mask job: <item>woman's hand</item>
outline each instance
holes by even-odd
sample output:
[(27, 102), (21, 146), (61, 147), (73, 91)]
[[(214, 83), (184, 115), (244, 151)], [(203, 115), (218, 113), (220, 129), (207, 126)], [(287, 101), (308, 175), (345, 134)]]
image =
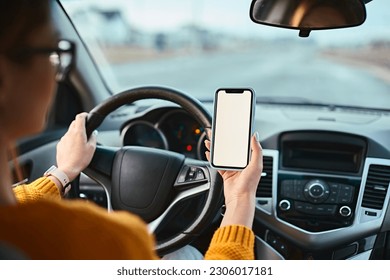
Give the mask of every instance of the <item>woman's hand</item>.
[(70, 181), (74, 180), (89, 164), (92, 158), (96, 148), (96, 143), (97, 131), (91, 134), (90, 138), (87, 140), (86, 129), (86, 119), (88, 115), (87, 113), (79, 113), (70, 125), (68, 130), (57, 145), (57, 154), (56, 158), (57, 162), (57, 167), (67, 175)]
[[(226, 211), (222, 222), (221, 226), (233, 224), (238, 224), (252, 227), (255, 208), (256, 191), (261, 175), (263, 167), (263, 160), (262, 149), (258, 139), (258, 133), (254, 134), (251, 139), (251, 147), (252, 153), (250, 162), (246, 168), (241, 171), (219, 170), (218, 171), (222, 177), (224, 182), (224, 191)], [(205, 140), (206, 149), (210, 150), (210, 140)], [(210, 160), (210, 152), (207, 150), (206, 155), (207, 159)]]

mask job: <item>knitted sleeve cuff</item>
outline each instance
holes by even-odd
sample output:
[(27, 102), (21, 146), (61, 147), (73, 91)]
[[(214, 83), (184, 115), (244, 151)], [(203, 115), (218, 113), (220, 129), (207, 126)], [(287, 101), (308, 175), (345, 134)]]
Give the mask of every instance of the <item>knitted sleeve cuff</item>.
[(205, 255), (205, 259), (248, 259), (254, 259), (254, 243), (255, 237), (253, 231), (249, 228), (244, 226), (238, 225), (231, 225), (219, 228), (214, 234), (208, 250)]
[(253, 249), (254, 241), (254, 236), (253, 231), (249, 228), (244, 226), (238, 225), (230, 225), (218, 229), (214, 234), (212, 241), (212, 243), (216, 244), (221, 243), (238, 243), (245, 247), (252, 247)]
[(44, 197), (46, 198), (50, 197), (55, 198), (62, 198), (58, 188), (54, 182), (50, 179), (46, 177), (41, 177), (29, 184), (22, 185), (18, 186), (13, 189), (16, 197), (19, 202), (22, 203), (29, 201), (36, 200)]

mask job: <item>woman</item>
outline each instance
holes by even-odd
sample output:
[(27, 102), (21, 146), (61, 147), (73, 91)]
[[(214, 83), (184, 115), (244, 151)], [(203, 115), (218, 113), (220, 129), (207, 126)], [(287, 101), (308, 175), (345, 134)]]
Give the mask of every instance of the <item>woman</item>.
[[(56, 57), (59, 47), (54, 28), (50, 20), (50, 0), (8, 0), (0, 2), (0, 172), (0, 241), (19, 249), (29, 258), (36, 259), (158, 259), (154, 249), (154, 238), (148, 233), (146, 224), (138, 217), (122, 210), (111, 214), (93, 204), (80, 201), (63, 201), (59, 199), (66, 190), (66, 182), (73, 179), (89, 164), (96, 146), (96, 134), (87, 139), (85, 131), (86, 113), (78, 114), (57, 146), (57, 168), (28, 185), (19, 186), (13, 190), (8, 162), (8, 150), (18, 138), (39, 132), (44, 128), (46, 115), (50, 107), (56, 85), (55, 77), (62, 77), (67, 70), (59, 66)], [(226, 210), (221, 226), (215, 233), (205, 257), (207, 259), (253, 259), (254, 234), (251, 229), (255, 207), (255, 193), (262, 169), (262, 154), (260, 145), (253, 135), (251, 143), (252, 147), (252, 159), (247, 168), (241, 172), (219, 171), (223, 178)], [(210, 142), (206, 141), (206, 146), (210, 148)]]

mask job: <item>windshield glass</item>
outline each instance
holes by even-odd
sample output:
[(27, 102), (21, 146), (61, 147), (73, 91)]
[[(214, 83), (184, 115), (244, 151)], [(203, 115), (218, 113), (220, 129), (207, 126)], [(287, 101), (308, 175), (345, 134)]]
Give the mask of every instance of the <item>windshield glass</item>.
[(375, 0), (367, 4), (367, 21), (359, 27), (334, 30), (313, 31), (309, 38), (300, 38), (297, 31), (259, 25), (252, 22), (249, 17), (250, 0), (113, 0), (109, 1), (63, 0), (63, 4), (90, 51), (102, 75), (113, 94), (134, 87), (149, 85), (159, 85), (172, 87), (191, 94), (201, 100), (212, 100), (216, 89), (222, 87), (250, 87), (255, 90), (259, 101), (264, 100), (275, 102), (321, 103), (376, 108), (390, 109), (390, 11), (385, 0)]

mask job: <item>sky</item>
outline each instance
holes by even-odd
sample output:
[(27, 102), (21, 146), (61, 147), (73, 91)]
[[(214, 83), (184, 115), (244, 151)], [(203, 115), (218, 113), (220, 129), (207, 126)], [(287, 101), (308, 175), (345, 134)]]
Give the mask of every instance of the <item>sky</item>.
[[(211, 26), (215, 31), (226, 32), (233, 32), (242, 36), (256, 36), (264, 38), (273, 38), (298, 37), (298, 32), (294, 30), (279, 29), (267, 26), (258, 25), (252, 22), (249, 17), (249, 9), (251, 0), (109, 0), (84, 0), (80, 1), (72, 0), (66, 0), (66, 2), (79, 3), (83, 4), (88, 3), (92, 3), (101, 7), (110, 8), (119, 8), (123, 11), (129, 23), (144, 31), (149, 32), (164, 31), (166, 32), (173, 31), (180, 26), (190, 23), (194, 23), (201, 26)], [(390, 39), (390, 9), (388, 5), (388, 0), (374, 0), (367, 5), (367, 21), (362, 25), (354, 28), (353, 32), (347, 29), (339, 30), (320, 31), (314, 32), (310, 35), (318, 42), (321, 42), (325, 44), (332, 41), (343, 41), (347, 40), (357, 42), (372, 40), (385, 37)]]
[[(229, 30), (241, 35), (247, 34), (270, 38), (298, 37), (298, 32), (293, 30), (278, 29), (267, 26), (263, 26), (253, 23), (249, 17), (249, 9), (251, 0), (189, 0), (185, 1), (181, 0), (160, 0), (154, 1), (137, 0), (133, 1), (126, 1), (129, 6), (129, 15), (133, 20), (141, 24), (146, 28), (151, 29), (156, 26), (156, 22), (145, 20), (151, 16), (150, 11), (157, 13), (162, 10), (167, 11), (167, 7), (171, 7), (171, 13), (167, 14), (163, 21), (158, 22), (157, 27), (166, 26), (167, 28), (177, 25), (178, 22), (185, 22), (191, 19), (198, 23), (213, 27), (218, 30), (222, 31)], [(311, 37), (318, 42), (325, 44), (332, 41), (343, 41), (347, 40), (357, 42), (381, 38), (384, 34), (390, 39), (390, 10), (388, 0), (374, 0), (366, 5), (367, 11), (367, 18), (365, 23), (361, 26), (354, 28), (353, 32), (350, 30), (333, 30), (329, 31), (312, 33)], [(149, 14), (140, 14), (131, 11), (139, 11), (143, 4)], [(132, 4), (140, 6), (131, 7)], [(154, 5), (152, 9), (150, 5)]]

